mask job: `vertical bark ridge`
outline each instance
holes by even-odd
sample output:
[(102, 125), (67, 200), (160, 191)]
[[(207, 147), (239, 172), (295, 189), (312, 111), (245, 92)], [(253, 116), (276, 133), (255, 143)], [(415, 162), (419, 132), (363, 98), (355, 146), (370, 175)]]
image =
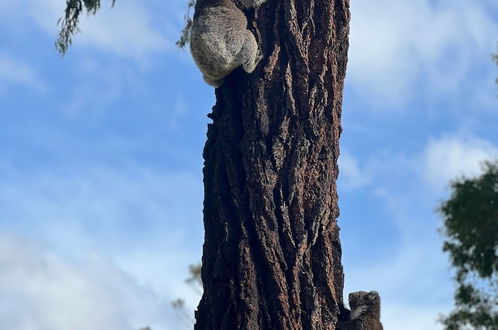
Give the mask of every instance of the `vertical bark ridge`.
[(342, 300), (343, 280), (339, 231), (336, 221), (339, 214), (336, 187), (342, 96), (347, 58), (349, 23), (349, 0), (270, 0), (256, 13), (249, 12), (250, 23), (265, 55), (255, 73), (248, 75), (239, 69), (229, 76), (226, 83), (216, 91), (217, 102), (210, 117), (214, 120), (208, 127), (208, 138), (204, 152), (204, 178), (205, 190), (204, 213), (205, 237), (202, 274), (204, 293), (197, 312), (195, 330), (273, 329), (334, 329)]

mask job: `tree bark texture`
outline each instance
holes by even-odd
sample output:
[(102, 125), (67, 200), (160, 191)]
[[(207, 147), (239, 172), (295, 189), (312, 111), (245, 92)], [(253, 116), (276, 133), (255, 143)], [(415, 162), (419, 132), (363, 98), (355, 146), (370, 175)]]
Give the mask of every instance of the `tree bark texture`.
[(205, 190), (204, 213), (205, 238), (202, 263), (203, 296), (196, 313), (196, 330), (272, 329), (335, 329), (343, 294), (343, 274), (337, 218), (339, 214), (336, 187), (343, 85), (347, 60), (349, 25), (349, 0), (270, 0), (257, 10), (248, 12), (250, 28), (256, 35), (264, 56), (255, 72), (249, 75), (238, 69), (229, 76), (225, 84), (216, 90), (217, 102), (210, 117), (214, 120), (208, 127), (208, 138), (204, 151), (204, 178)]

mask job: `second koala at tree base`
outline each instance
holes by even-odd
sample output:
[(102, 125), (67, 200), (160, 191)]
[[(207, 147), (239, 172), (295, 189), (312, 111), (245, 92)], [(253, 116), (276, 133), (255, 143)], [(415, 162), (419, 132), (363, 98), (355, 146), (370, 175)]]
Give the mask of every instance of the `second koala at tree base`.
[(248, 73), (253, 72), (262, 57), (254, 35), (247, 28), (247, 19), (242, 9), (255, 8), (268, 0), (197, 0), (191, 33), (190, 47), (193, 58), (203, 75), (204, 80), (211, 86), (220, 87), (223, 83), (223, 79), (235, 69), (240, 66)]
[(351, 311), (345, 310), (349, 314), (345, 316), (346, 319), (338, 322), (336, 329), (341, 330), (383, 330), (383, 327), (380, 321), (380, 295), (375, 291), (366, 292), (364, 291), (357, 292), (349, 293), (349, 303)]

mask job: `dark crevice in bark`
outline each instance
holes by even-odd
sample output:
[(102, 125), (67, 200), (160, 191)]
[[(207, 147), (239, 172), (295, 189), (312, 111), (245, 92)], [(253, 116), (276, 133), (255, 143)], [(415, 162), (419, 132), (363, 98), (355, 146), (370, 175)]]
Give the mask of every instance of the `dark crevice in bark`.
[(204, 210), (205, 237), (202, 274), (204, 293), (197, 312), (195, 329), (225, 330), (244, 329), (334, 329), (342, 301), (343, 279), (339, 230), (336, 220), (339, 215), (335, 182), (337, 178), (342, 94), (347, 57), (349, 13), (348, 0), (270, 0), (255, 12), (248, 11), (250, 26), (260, 43), (264, 56), (255, 73), (248, 75), (240, 69), (233, 72), (222, 87), (216, 90), (217, 104), (213, 107), (204, 154), (205, 163), (204, 174), (205, 193)]

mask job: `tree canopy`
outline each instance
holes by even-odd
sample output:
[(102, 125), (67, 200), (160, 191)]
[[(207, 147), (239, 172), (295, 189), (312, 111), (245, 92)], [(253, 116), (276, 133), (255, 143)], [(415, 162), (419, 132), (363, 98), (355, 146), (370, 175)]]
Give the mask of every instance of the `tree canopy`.
[(447, 330), (457, 330), (469, 325), (476, 329), (485, 329), (494, 330), (498, 329), (498, 161), (494, 163), (488, 162), (483, 164), (484, 173), (480, 176), (475, 178), (462, 178), (451, 183), (452, 193), (451, 197), (440, 206), (439, 211), (442, 216), (444, 223), (443, 231), (446, 237), (443, 250), (449, 254), (451, 263), (456, 271), (455, 309), (448, 315), (442, 318), (442, 322)]

